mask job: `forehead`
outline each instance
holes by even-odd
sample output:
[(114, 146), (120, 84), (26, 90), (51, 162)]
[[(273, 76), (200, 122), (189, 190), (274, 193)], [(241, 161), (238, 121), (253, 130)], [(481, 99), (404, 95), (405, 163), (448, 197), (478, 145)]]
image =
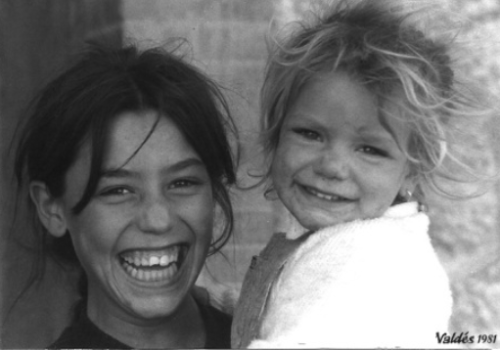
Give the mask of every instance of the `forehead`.
[(82, 145), (71, 168), (77, 167), (81, 173), (87, 177), (91, 167), (92, 147), (99, 147), (93, 151), (102, 152), (103, 160), (99, 169), (92, 169), (92, 172), (100, 172), (104, 170), (117, 169), (129, 164), (146, 167), (155, 164), (175, 163), (188, 157), (200, 159), (196, 153), (175, 124), (168, 117), (161, 115), (154, 111), (142, 111), (138, 112), (127, 112), (120, 114), (113, 119), (108, 128), (104, 148), (92, 145), (88, 138)]
[(120, 167), (132, 162), (136, 161), (140, 163), (152, 164), (161, 160), (168, 163), (172, 162), (176, 162), (186, 157), (198, 157), (177, 126), (169, 118), (152, 111), (145, 111), (143, 112), (129, 112), (123, 113), (116, 117), (109, 129), (108, 144), (104, 159), (104, 166), (109, 167)]
[(288, 114), (303, 114), (314, 117), (315, 115), (328, 114), (333, 118), (339, 115), (345, 115), (352, 119), (365, 116), (372, 116), (376, 117), (378, 113), (377, 103), (375, 97), (370, 91), (353, 79), (346, 73), (341, 72), (328, 72), (312, 76), (299, 91), (298, 95), (291, 104), (290, 109)]
[[(73, 205), (82, 199), (85, 191), (94, 191), (98, 181), (104, 176), (121, 173), (146, 181), (168, 174), (173, 174), (188, 167), (205, 168), (204, 164), (176, 126), (168, 117), (160, 116), (154, 112), (132, 112), (118, 115), (110, 125), (109, 132), (106, 136), (107, 142), (106, 149), (93, 149), (94, 145), (88, 140), (81, 146), (72, 165), (65, 174), (65, 195)], [(103, 158), (102, 163), (92, 164), (92, 155), (94, 151), (102, 152)]]
[[(334, 122), (338, 128), (340, 122), (342, 126), (351, 127), (362, 133), (373, 134), (379, 133), (390, 134), (391, 137), (404, 142), (408, 136), (409, 130), (407, 126), (403, 121), (401, 110), (394, 103), (390, 103), (371, 90), (347, 73), (342, 71), (328, 72), (315, 75), (303, 86), (288, 112), (285, 121), (305, 119), (314, 122)], [(398, 99), (398, 91), (391, 95), (391, 100)]]

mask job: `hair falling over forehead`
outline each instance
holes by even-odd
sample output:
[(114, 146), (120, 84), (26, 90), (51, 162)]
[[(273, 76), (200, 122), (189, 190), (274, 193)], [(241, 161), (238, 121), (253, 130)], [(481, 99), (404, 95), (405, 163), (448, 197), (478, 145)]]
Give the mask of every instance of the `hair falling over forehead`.
[[(410, 164), (410, 171), (416, 185), (414, 193), (416, 199), (423, 200), (424, 192), (429, 189), (442, 194), (453, 196), (440, 186), (440, 180), (466, 181), (474, 173), (449, 151), (457, 130), (453, 125), (455, 120), (485, 116), (490, 112), (478, 94), (473, 93), (474, 88), (461, 82), (456, 73), (455, 38), (449, 31), (443, 32), (430, 30), (432, 21), (451, 24), (451, 20), (444, 17), (437, 21), (430, 12), (439, 9), (427, 6), (416, 10), (414, 1), (405, 2), (380, 0), (340, 1), (325, 7), (309, 21), (293, 23), (268, 43), (270, 53), (261, 98), (263, 145), (270, 164), (279, 141), (280, 130), (289, 108), (307, 82), (325, 72), (343, 71), (373, 94), (377, 101), (382, 121), (398, 142), (399, 137), (391, 131), (391, 118), (402, 120), (409, 127), (410, 137), (407, 145), (400, 145), (405, 153)], [(459, 168), (463, 170), (464, 177), (456, 175)], [(439, 14), (443, 16), (448, 13), (440, 9)]]
[[(89, 144), (91, 157), (90, 174), (83, 194), (79, 201), (72, 209), (77, 216), (87, 205), (94, 195), (101, 174), (104, 157), (109, 141), (109, 134), (114, 118), (124, 112), (156, 111), (159, 118), (167, 117), (175, 124), (206, 166), (211, 182), (214, 198), (222, 213), (221, 233), (215, 233), (210, 253), (216, 252), (229, 240), (233, 226), (233, 210), (231, 205), (228, 187), (236, 183), (237, 143), (237, 133), (225, 98), (218, 85), (184, 59), (181, 49), (185, 40), (172, 41), (173, 49), (169, 51), (164, 48), (139, 49), (133, 45), (110, 47), (91, 43), (74, 64), (48, 84), (35, 99), (29, 114), (19, 130), (14, 157), (14, 172), (20, 191), (32, 181), (40, 181), (46, 185), (51, 195), (57, 198), (65, 192), (65, 174), (77, 157), (83, 144)], [(58, 239), (52, 237), (41, 227), (42, 232), (36, 232), (41, 254), (49, 254), (66, 263), (79, 264), (68, 234)], [(143, 146), (156, 128), (157, 121), (135, 153)], [(33, 209), (32, 217), (37, 217)]]

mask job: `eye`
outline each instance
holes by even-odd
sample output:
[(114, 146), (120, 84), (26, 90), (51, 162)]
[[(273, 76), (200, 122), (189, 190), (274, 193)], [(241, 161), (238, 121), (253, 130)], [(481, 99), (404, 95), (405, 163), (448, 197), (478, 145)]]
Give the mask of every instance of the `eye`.
[(196, 189), (204, 183), (202, 180), (195, 178), (183, 178), (175, 180), (167, 187), (172, 190), (185, 191), (195, 190)]
[(195, 185), (194, 181), (183, 179), (180, 180), (177, 180), (172, 183), (169, 187), (172, 188), (178, 188), (189, 187)]
[(320, 134), (315, 131), (309, 129), (303, 128), (297, 128), (293, 129), (293, 132), (305, 138), (305, 139), (317, 141), (321, 141), (321, 137)]
[(363, 153), (368, 155), (384, 157), (388, 156), (388, 153), (385, 151), (379, 148), (371, 146), (366, 145), (359, 147), (359, 151)]
[(100, 191), (98, 195), (106, 197), (117, 196), (122, 196), (127, 195), (133, 193), (132, 190), (126, 187), (122, 186), (115, 186), (117, 187), (106, 188)]
[(111, 204), (116, 204), (125, 203), (129, 201), (134, 198), (134, 192), (133, 188), (126, 186), (108, 186), (110, 187), (105, 187), (101, 190), (97, 192), (97, 197), (101, 199), (104, 203)]

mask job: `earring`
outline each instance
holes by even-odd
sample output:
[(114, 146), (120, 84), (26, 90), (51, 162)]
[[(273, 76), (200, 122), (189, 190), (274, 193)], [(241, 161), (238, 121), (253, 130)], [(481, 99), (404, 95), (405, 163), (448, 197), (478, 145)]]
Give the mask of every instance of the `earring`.
[(405, 192), (405, 196), (404, 197), (407, 202), (410, 202), (412, 199), (413, 195), (412, 191), (411, 191), (407, 189)]

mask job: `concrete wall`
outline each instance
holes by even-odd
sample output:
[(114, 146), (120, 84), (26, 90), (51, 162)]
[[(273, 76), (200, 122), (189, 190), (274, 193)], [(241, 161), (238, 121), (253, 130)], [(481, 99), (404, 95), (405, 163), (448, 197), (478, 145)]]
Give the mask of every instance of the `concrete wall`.
[(14, 191), (7, 154), (16, 124), (28, 102), (36, 90), (66, 62), (69, 54), (78, 51), (84, 39), (104, 35), (112, 41), (121, 41), (121, 21), (120, 2), (113, 0), (36, 0), (0, 0), (0, 144), (2, 177), (0, 181), (0, 239), (1, 259), (0, 263), (1, 303), (0, 315), (2, 332), (0, 339), (0, 348), (41, 348), (50, 344), (59, 334), (66, 323), (74, 291), (69, 287), (74, 281), (54, 266), (49, 264), (44, 283), (30, 289), (14, 308), (11, 307), (22, 289), (25, 287), (33, 259), (32, 253), (28, 248), (33, 233), (28, 223), (18, 221), (13, 227), (14, 199)]
[[(449, 202), (436, 198), (434, 202), (436, 209), (432, 218), (434, 224), (432, 228), (436, 244), (440, 248), (452, 282), (455, 304), (452, 326), (457, 331), (469, 331), (471, 335), (484, 333), (500, 335), (500, 205), (499, 200), (500, 188), (497, 181), (482, 197), (463, 202)], [(452, 9), (457, 11), (464, 17), (463, 22), (462, 39), (472, 48), (464, 61), (464, 72), (492, 93), (492, 98), (498, 109), (498, 97), (500, 93), (500, 42), (498, 34), (500, 30), (500, 2), (492, 0), (466, 0), (462, 1), (448, 1)], [(500, 125), (499, 116), (496, 112), (490, 120), (479, 128), (475, 139), (461, 147), (461, 151), (468, 155), (469, 159), (485, 169), (498, 168), (500, 163), (498, 129)], [(500, 347), (498, 339), (494, 347)]]

